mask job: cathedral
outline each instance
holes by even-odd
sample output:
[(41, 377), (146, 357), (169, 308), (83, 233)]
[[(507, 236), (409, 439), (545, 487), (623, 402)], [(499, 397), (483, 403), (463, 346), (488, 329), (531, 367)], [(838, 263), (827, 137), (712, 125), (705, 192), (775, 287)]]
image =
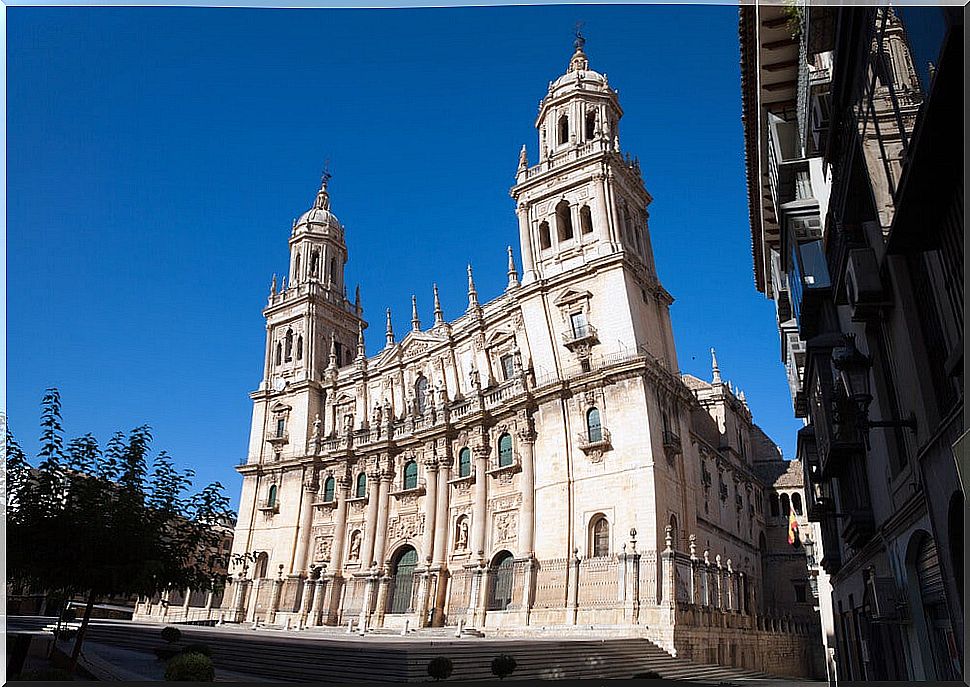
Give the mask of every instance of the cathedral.
[(609, 625), (651, 639), (675, 654), (763, 669), (761, 653), (785, 657), (787, 674), (811, 672), (812, 608), (801, 614), (771, 587), (779, 577), (805, 575), (804, 554), (767, 574), (767, 504), (773, 488), (761, 467), (786, 464), (774, 443), (754, 423), (743, 394), (721, 378), (715, 357), (710, 381), (679, 373), (669, 311), (673, 299), (659, 282), (651, 246), (647, 192), (637, 160), (621, 152), (619, 125), (623, 110), (605, 75), (591, 70), (579, 35), (566, 72), (548, 85), (537, 116), (538, 160), (531, 165), (523, 145), (511, 193), (518, 222), (520, 266), (510, 246), (505, 293), (481, 303), (469, 266), (467, 311), (454, 321), (445, 321), (435, 292), (434, 322), (423, 325), (414, 306), (410, 332), (396, 335), (387, 312), (385, 347), (375, 355), (366, 355), (361, 299), (348, 300), (344, 271), (348, 255), (343, 226), (332, 211), (326, 175), (312, 205), (292, 226), (288, 276), (272, 286), (266, 307), (265, 372), (253, 400), (252, 424), (233, 548), (235, 563), (218, 613), (225, 622), (261, 622), (295, 628), (336, 625), (359, 631), (454, 626), (457, 632), (510, 633)]

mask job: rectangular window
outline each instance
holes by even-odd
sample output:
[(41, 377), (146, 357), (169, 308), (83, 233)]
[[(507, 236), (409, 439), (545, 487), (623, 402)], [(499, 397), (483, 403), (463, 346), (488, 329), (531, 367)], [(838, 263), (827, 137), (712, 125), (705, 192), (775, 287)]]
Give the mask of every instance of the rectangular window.
[(515, 369), (514, 358), (512, 354), (501, 355), (500, 362), (503, 374), (505, 380), (509, 380), (513, 378), (515, 374)]
[(276, 438), (282, 438), (285, 433), (285, 419), (281, 417), (282, 418), (277, 418), (276, 427)]
[(588, 333), (588, 326), (585, 312), (578, 312), (570, 315), (571, 326), (573, 335), (577, 338), (586, 336)]
[(806, 584), (803, 582), (794, 582), (795, 599), (796, 603), (805, 603), (807, 599), (806, 592)]

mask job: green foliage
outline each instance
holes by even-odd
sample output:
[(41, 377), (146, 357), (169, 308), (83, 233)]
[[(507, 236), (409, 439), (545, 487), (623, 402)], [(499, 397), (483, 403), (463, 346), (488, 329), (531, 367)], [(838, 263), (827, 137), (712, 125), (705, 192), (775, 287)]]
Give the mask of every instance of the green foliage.
[(167, 626), (160, 631), (160, 635), (163, 641), (170, 644), (180, 641), (182, 634), (178, 628), (171, 626)]
[(83, 593), (92, 605), (96, 597), (110, 594), (152, 596), (169, 589), (205, 590), (222, 584), (219, 562), (213, 556), (222, 535), (212, 525), (230, 523), (234, 516), (220, 484), (206, 486), (199, 494), (190, 495), (192, 471), (178, 472), (170, 456), (162, 452), (152, 458), (152, 433), (146, 424), (125, 433), (115, 433), (102, 453), (95, 438), (90, 433), (70, 441), (64, 451), (60, 397), (57, 389), (47, 389), (43, 398), (41, 447), (36, 468), (31, 466), (8, 430), (6, 434), (7, 510), (7, 573), (9, 582), (65, 598)]
[(438, 656), (429, 661), (427, 668), (428, 675), (437, 681), (446, 679), (453, 673), (453, 662), (448, 657), (442, 656)]
[(492, 660), (491, 667), (491, 672), (501, 680), (513, 673), (517, 667), (517, 663), (513, 656), (506, 654), (501, 654)]
[(165, 676), (165, 681), (179, 681), (202, 682), (214, 681), (215, 673), (213, 663), (209, 657), (198, 653), (183, 653), (172, 658), (166, 667)]
[(786, 18), (786, 27), (792, 38), (797, 38), (800, 36), (802, 29), (803, 13), (804, 11), (798, 3), (798, 0), (786, 0), (783, 12)]
[(182, 653), (197, 653), (211, 658), (212, 654), (211, 649), (207, 644), (201, 643), (193, 643), (187, 645), (182, 649)]

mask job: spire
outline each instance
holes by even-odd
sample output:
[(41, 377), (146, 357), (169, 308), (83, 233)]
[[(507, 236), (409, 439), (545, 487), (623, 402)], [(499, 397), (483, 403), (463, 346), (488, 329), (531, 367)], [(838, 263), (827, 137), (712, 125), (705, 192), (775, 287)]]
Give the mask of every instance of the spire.
[(528, 168), (528, 164), (527, 149), (524, 143), (520, 151), (518, 167), (518, 171), (521, 172)]
[(393, 330), (392, 326), (391, 311), (389, 307), (386, 311), (386, 347), (389, 348), (393, 346), (395, 342)]
[(467, 267), (468, 283), (468, 312), (479, 307), (476, 290), (473, 278), (472, 268), (469, 263)]
[(361, 360), (366, 357), (363, 330), (363, 322), (358, 320), (358, 330), (357, 353), (357, 360)]
[(439, 294), (437, 285), (433, 284), (434, 315), (434, 327), (443, 324), (443, 314), (439, 298)]
[(335, 334), (333, 331), (331, 334), (331, 340), (329, 356), (329, 360), (328, 369), (333, 370), (337, 370), (337, 358), (336, 349)]
[(713, 347), (710, 349), (712, 357), (712, 384), (721, 384), (722, 382), (718, 365), (715, 349)]
[(518, 287), (519, 285), (517, 272), (514, 260), (512, 247), (510, 245), (507, 247), (508, 259), (508, 284), (506, 290), (510, 290)]
[(581, 32), (582, 22), (577, 22), (575, 33), (575, 38), (574, 45), (575, 51), (570, 61), (568, 72), (589, 70), (588, 61), (584, 51), (584, 46), (586, 41)]
[(275, 273), (274, 272), (272, 279), (270, 292), (270, 296), (272, 296), (276, 294), (277, 286), (277, 277)]
[(315, 208), (329, 211), (330, 207), (330, 199), (327, 189), (331, 175), (328, 170), (329, 166), (329, 161), (327, 161), (321, 176), (321, 184), (316, 197), (314, 205)]
[(412, 294), (412, 331), (420, 331), (420, 320), (418, 316), (417, 306), (416, 301), (416, 296)]
[(362, 313), (361, 300), (360, 291), (360, 287), (358, 283), (355, 290), (355, 310), (359, 318)]

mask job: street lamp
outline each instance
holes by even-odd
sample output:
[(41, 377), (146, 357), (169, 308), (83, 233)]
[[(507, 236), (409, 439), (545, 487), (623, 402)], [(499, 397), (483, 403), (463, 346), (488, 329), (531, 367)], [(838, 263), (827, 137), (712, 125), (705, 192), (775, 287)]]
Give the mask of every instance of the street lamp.
[(872, 364), (871, 359), (859, 351), (855, 344), (855, 335), (846, 334), (841, 346), (833, 351), (832, 362), (839, 375), (846, 394), (853, 401), (857, 408), (860, 426), (863, 432), (867, 448), (869, 448), (869, 428), (874, 427), (908, 427), (915, 434), (917, 430), (915, 414), (911, 413), (909, 418), (902, 420), (869, 420), (868, 409), (872, 399), (869, 371)]

